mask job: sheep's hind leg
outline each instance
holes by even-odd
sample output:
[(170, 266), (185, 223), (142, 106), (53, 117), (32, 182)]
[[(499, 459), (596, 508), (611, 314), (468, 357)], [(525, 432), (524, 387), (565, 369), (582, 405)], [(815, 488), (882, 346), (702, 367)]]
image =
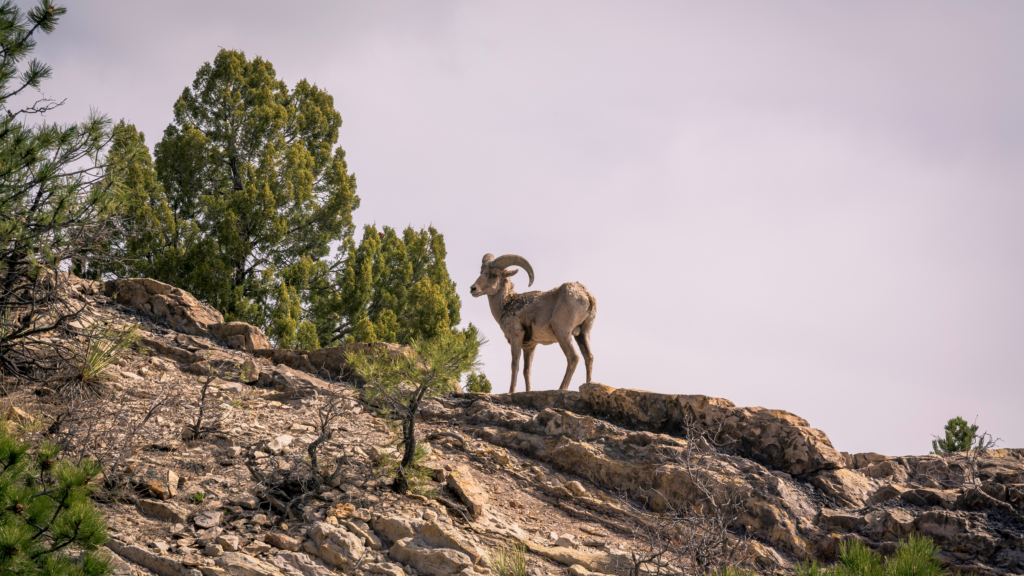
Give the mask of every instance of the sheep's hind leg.
[(536, 350), (536, 346), (532, 346), (523, 349), (523, 359), (524, 361), (523, 372), (526, 391), (529, 392), (532, 390), (531, 379), (531, 372), (533, 357)]
[(556, 333), (556, 337), (561, 348), (567, 359), (567, 369), (559, 388), (560, 391), (568, 389), (572, 377), (579, 360), (579, 356), (574, 348), (570, 339), (570, 331), (563, 333)]
[(586, 383), (592, 383), (592, 370), (594, 357), (591, 350), (589, 335), (589, 332), (584, 332), (575, 336), (575, 339), (585, 363), (586, 373)]
[(516, 392), (517, 379), (519, 367), (520, 355), (522, 351), (521, 343), (517, 341), (513, 341), (511, 344), (512, 357), (511, 370), (511, 381), (509, 393), (511, 394)]

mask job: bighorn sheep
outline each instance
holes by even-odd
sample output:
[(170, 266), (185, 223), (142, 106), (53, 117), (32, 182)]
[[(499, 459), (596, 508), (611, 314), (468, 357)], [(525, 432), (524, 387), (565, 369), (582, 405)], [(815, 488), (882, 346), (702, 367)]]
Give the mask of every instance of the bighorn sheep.
[(510, 394), (515, 392), (521, 351), (524, 359), (523, 373), (527, 392), (531, 390), (531, 364), (537, 344), (547, 345), (557, 342), (566, 356), (568, 365), (559, 390), (566, 390), (580, 358), (572, 345), (570, 336), (574, 336), (585, 361), (587, 383), (592, 381), (593, 356), (590, 344), (590, 334), (597, 312), (596, 298), (581, 284), (573, 282), (563, 284), (557, 288), (544, 292), (535, 291), (517, 295), (509, 278), (519, 271), (506, 269), (511, 266), (517, 266), (527, 271), (531, 287), (534, 280), (533, 269), (526, 259), (517, 255), (506, 255), (496, 258), (490, 253), (483, 257), (480, 276), (470, 288), (471, 295), (475, 297), (486, 295), (493, 315), (511, 346), (512, 357)]

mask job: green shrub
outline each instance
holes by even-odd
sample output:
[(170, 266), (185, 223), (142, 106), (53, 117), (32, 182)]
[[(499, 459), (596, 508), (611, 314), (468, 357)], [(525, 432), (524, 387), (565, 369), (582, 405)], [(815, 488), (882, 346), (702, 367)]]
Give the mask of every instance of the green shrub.
[(936, 437), (932, 442), (933, 454), (944, 455), (952, 453), (969, 451), (973, 447), (975, 439), (977, 435), (978, 426), (968, 424), (966, 420), (958, 416), (949, 420), (944, 429), (944, 437)]
[(936, 555), (940, 550), (930, 539), (917, 535), (911, 535), (908, 539), (902, 540), (896, 553), (883, 561), (880, 555), (874, 552), (861, 542), (856, 540), (849, 540), (842, 543), (840, 551), (840, 560), (835, 565), (824, 567), (815, 562), (799, 564), (795, 571), (795, 576), (942, 576), (946, 573)]
[(491, 384), (484, 373), (474, 373), (467, 375), (465, 391), (469, 393), (484, 393), (489, 394), (492, 390)]
[[(107, 540), (106, 527), (101, 515), (90, 499), (93, 488), (91, 480), (102, 472), (99, 465), (88, 459), (76, 465), (58, 458), (60, 447), (45, 442), (34, 449), (0, 427), (0, 573), (12, 576), (99, 576), (112, 573), (108, 563), (94, 552)], [(77, 552), (75, 558), (68, 553), (73, 549)]]

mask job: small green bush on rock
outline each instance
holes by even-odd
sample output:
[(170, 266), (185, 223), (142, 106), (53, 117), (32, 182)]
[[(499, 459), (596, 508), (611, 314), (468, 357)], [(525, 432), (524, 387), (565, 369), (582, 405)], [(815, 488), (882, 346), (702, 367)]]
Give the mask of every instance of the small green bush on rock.
[(949, 420), (944, 429), (944, 437), (937, 437), (932, 441), (933, 453), (939, 455), (944, 455), (959, 452), (967, 452), (973, 448), (974, 441), (977, 436), (978, 426), (968, 424), (966, 420), (958, 416)]
[(465, 390), (469, 393), (484, 393), (489, 394), (492, 390), (491, 384), (484, 373), (473, 373), (467, 375)]
[(908, 539), (900, 541), (900, 545), (896, 553), (883, 561), (880, 555), (870, 549), (860, 541), (853, 540), (842, 542), (839, 562), (832, 566), (823, 567), (814, 562), (798, 565), (794, 576), (944, 576), (947, 572), (936, 557), (940, 550), (929, 538), (912, 534)]
[(107, 530), (101, 515), (89, 498), (93, 490), (92, 482), (101, 472), (99, 465), (88, 459), (76, 465), (58, 458), (60, 447), (47, 442), (34, 448), (0, 427), (0, 574), (7, 576), (99, 576), (112, 573), (108, 562), (95, 553), (107, 539)]

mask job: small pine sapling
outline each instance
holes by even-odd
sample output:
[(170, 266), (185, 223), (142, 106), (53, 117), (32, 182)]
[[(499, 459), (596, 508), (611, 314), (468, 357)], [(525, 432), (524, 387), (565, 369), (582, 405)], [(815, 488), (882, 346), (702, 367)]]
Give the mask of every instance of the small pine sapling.
[(935, 437), (932, 442), (933, 453), (939, 455), (946, 455), (959, 452), (966, 452), (972, 449), (978, 430), (978, 425), (974, 424), (968, 424), (966, 420), (958, 416), (949, 420), (944, 429), (944, 437)]
[(459, 381), (463, 373), (479, 367), (478, 353), (481, 342), (476, 334), (454, 331), (445, 331), (430, 339), (413, 341), (410, 346), (411, 352), (404, 354), (390, 354), (384, 347), (348, 354), (347, 359), (354, 372), (367, 383), (363, 391), (369, 402), (376, 405), (399, 426), (401, 457), (396, 468), (393, 489), (401, 494), (410, 490), (409, 477), (413, 475), (417, 449), (415, 430), (415, 418), (423, 402), (451, 391), (454, 383)]

